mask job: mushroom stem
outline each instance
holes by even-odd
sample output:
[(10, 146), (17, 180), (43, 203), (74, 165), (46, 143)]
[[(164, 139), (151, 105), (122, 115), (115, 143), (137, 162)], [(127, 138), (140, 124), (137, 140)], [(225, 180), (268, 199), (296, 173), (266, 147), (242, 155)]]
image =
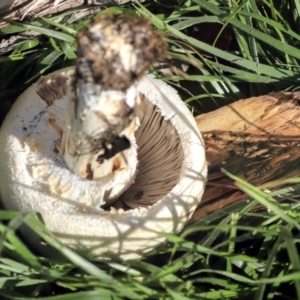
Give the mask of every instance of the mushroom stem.
[[(98, 180), (102, 180), (110, 174), (112, 169), (113, 159), (119, 152), (123, 152), (127, 149), (131, 150), (135, 147), (132, 144), (132, 137), (136, 128), (135, 124), (134, 113), (135, 106), (138, 101), (137, 91), (135, 86), (129, 88), (129, 92), (115, 91), (101, 91), (101, 86), (96, 86), (92, 87), (84, 82), (76, 83), (77, 90), (80, 90), (80, 94), (68, 102), (68, 108), (66, 112), (65, 126), (63, 130), (62, 145), (62, 153), (66, 163), (72, 172), (86, 179)], [(126, 157), (133, 151), (130, 151), (122, 156), (125, 164), (127, 161)], [(126, 98), (130, 98), (132, 107), (127, 107)], [(133, 111), (124, 117), (124, 109)], [(88, 169), (92, 169), (93, 175), (86, 171)], [(94, 89), (99, 91), (99, 93), (93, 94)]]
[[(102, 15), (101, 17), (93, 21), (90, 26), (81, 32), (78, 37), (78, 56), (73, 86), (75, 94), (74, 98), (69, 100), (67, 112), (60, 151), (62, 152), (65, 162), (72, 172), (84, 178), (92, 180), (100, 180), (105, 192), (109, 191), (109, 198), (115, 198), (133, 182), (137, 166), (137, 160), (129, 165), (130, 157), (137, 155), (134, 133), (138, 126), (138, 121), (135, 117), (136, 106), (139, 102), (139, 94), (137, 88), (137, 81), (155, 60), (164, 55), (165, 44), (161, 36), (154, 31), (147, 20), (134, 18), (124, 15)], [(121, 180), (124, 184), (116, 190), (116, 183)]]

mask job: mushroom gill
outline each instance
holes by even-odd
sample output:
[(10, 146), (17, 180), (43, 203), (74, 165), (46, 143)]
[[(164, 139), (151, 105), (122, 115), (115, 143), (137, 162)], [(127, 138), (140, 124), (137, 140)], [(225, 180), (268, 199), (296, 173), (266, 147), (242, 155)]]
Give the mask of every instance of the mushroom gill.
[(180, 178), (183, 160), (183, 153), (179, 135), (170, 121), (165, 120), (158, 108), (149, 101), (147, 101), (145, 96), (143, 95), (140, 107), (137, 110), (137, 116), (140, 121), (140, 125), (135, 134), (138, 151), (138, 168), (135, 181), (121, 196), (113, 207), (128, 209), (143, 206), (148, 206), (153, 204), (171, 191), (173, 187), (177, 184)]

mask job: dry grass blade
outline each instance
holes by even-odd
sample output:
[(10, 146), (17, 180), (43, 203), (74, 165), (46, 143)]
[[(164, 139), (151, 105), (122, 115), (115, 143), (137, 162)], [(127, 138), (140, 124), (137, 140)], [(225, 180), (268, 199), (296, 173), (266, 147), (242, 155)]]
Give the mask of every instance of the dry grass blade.
[[(100, 6), (104, 6), (116, 4), (123, 4), (128, 2), (131, 0), (101, 0), (103, 1), (91, 0), (86, 1), (82, 0), (16, 0), (12, 1), (2, 1), (0, 5), (0, 15), (6, 19), (23, 20), (26, 18), (31, 18), (37, 16), (50, 16), (66, 10), (80, 7), (86, 5)], [(9, 25), (6, 22), (0, 23), (0, 28), (4, 27)], [(93, 13), (96, 11), (93, 9), (85, 8), (90, 11), (87, 13)]]

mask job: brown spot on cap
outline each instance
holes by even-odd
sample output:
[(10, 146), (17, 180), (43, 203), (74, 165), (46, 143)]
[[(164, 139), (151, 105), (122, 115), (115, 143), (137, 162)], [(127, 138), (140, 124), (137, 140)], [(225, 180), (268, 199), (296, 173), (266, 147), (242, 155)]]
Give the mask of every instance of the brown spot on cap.
[(46, 76), (42, 76), (39, 80), (37, 84), (37, 86), (36, 93), (46, 102), (47, 106), (51, 106), (55, 100), (59, 100), (60, 99), (67, 94), (68, 90), (67, 83), (66, 85), (67, 79), (67, 78), (63, 76), (59, 75), (53, 75), (48, 77)]
[(61, 138), (63, 134), (63, 129), (57, 124), (55, 119), (50, 117), (48, 120), (50, 124), (58, 134), (60, 137)]
[(89, 180), (93, 180), (93, 171), (90, 163), (86, 165), (86, 167), (85, 171), (86, 175), (85, 178)]
[(112, 170), (112, 172), (121, 171), (122, 169), (122, 162), (120, 157), (117, 157), (113, 159)]

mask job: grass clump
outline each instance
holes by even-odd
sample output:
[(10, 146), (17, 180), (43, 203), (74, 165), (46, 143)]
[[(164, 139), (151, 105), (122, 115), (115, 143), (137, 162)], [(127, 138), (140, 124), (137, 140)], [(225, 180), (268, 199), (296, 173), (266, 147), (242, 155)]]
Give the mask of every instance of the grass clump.
[[(60, 244), (48, 233), (43, 224), (33, 213), (0, 211), (0, 294), (2, 299), (30, 299), (34, 298), (59, 300), (76, 299), (265, 299), (300, 299), (300, 265), (299, 256), (300, 212), (297, 198), (300, 189), (299, 178), (281, 183), (290, 184), (279, 190), (268, 193), (228, 174), (240, 189), (249, 195), (249, 200), (240, 202), (210, 215), (187, 228), (177, 236), (164, 235), (169, 241), (141, 260), (135, 261), (89, 261)], [(153, 25), (163, 33), (170, 45), (170, 59), (167, 72), (156, 69), (152, 71), (178, 89), (187, 105), (197, 114), (209, 111), (242, 98), (260, 95), (273, 91), (287, 89), (297, 92), (300, 56), (299, 47), (300, 36), (297, 32), (300, 14), (300, 6), (296, 0), (228, 1), (191, 0), (187, 1), (172, 0), (165, 4), (161, 1), (140, 3), (136, 2), (123, 6), (109, 7), (100, 12), (129, 13), (149, 17)], [(11, 26), (1, 29), (0, 34), (6, 46), (0, 47), (0, 89), (2, 112), (2, 119), (17, 95), (42, 74), (73, 64), (76, 57), (76, 32), (88, 23), (92, 15), (74, 21), (71, 17), (74, 10), (50, 17), (23, 22), (11, 22)], [(58, 257), (42, 257), (27, 245), (18, 234), (18, 229), (24, 223), (40, 236), (55, 250), (62, 254)], [(253, 210), (258, 203), (262, 207), (258, 210)]]

